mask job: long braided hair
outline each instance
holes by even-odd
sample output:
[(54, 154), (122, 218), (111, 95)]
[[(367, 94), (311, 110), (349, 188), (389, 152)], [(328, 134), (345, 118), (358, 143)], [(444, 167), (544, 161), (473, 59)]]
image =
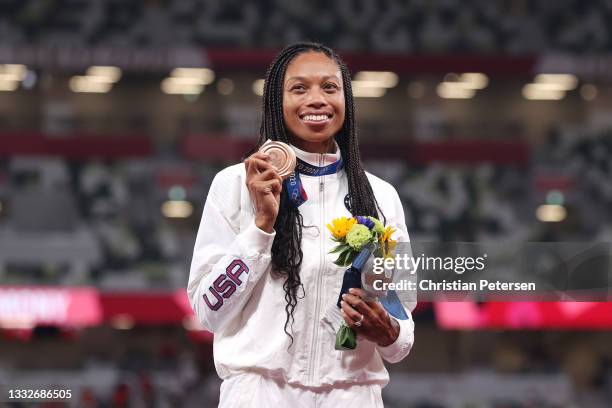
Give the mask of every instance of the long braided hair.
[[(378, 211), (382, 214), (364, 170), (361, 161), (355, 126), (355, 113), (350, 74), (346, 65), (334, 51), (327, 47), (317, 43), (299, 42), (288, 46), (279, 53), (269, 67), (265, 79), (262, 106), (262, 118), (257, 148), (269, 140), (291, 143), (285, 123), (283, 112), (283, 94), (285, 73), (288, 65), (298, 55), (308, 52), (321, 52), (337, 63), (341, 71), (345, 100), (345, 118), (342, 129), (334, 136), (341, 152), (348, 180), (349, 199), (349, 208), (353, 215), (366, 215), (378, 217)], [(285, 309), (286, 315), (285, 332), (293, 341), (293, 337), (287, 329), (294, 323), (293, 313), (297, 304), (299, 288), (303, 289), (299, 272), (303, 257), (301, 246), (303, 219), (298, 209), (290, 201), (286, 189), (282, 190), (279, 211), (274, 226), (276, 234), (272, 247), (272, 269), (276, 273), (287, 277), (283, 285), (286, 303)]]

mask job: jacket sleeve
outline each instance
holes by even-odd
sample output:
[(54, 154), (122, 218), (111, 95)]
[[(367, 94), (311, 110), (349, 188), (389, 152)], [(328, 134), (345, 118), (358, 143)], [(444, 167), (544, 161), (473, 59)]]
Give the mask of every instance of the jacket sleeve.
[[(416, 306), (416, 292), (407, 294), (400, 294), (404, 308), (409, 319), (403, 320), (396, 319), (392, 316), (389, 316), (399, 323), (400, 331), (398, 338), (391, 345), (383, 347), (377, 346), (378, 351), (385, 360), (391, 363), (395, 363), (400, 361), (408, 355), (414, 343), (414, 331), (415, 327), (411, 312)], [(409, 237), (406, 226), (402, 204), (396, 191), (391, 185), (387, 185), (390, 189), (389, 195), (394, 205), (392, 209), (391, 217), (386, 222), (397, 230), (393, 237), (400, 243), (405, 243), (408, 256), (412, 255), (409, 242)], [(412, 274), (409, 278), (416, 282), (416, 274)]]
[(241, 231), (239, 226), (240, 212), (240, 195), (242, 179), (238, 176), (230, 177), (221, 171), (213, 180), (204, 208), (195, 244), (187, 290), (190, 303), (200, 323), (207, 329), (213, 332), (221, 330), (240, 313), (249, 299), (255, 286), (268, 270), (271, 262), (271, 247), (276, 233), (266, 233), (255, 226), (254, 221)]

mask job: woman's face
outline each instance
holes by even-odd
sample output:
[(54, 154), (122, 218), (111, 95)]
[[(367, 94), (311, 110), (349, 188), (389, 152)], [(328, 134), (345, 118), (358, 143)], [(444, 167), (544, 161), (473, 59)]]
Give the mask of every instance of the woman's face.
[(307, 52), (299, 55), (290, 62), (287, 68), (284, 81), (283, 100), (283, 113), (286, 126), (289, 131), (292, 143), (300, 149), (312, 152), (323, 153), (332, 151), (334, 136), (342, 127), (345, 119), (345, 101), (341, 71), (338, 65), (323, 53), (315, 52)]

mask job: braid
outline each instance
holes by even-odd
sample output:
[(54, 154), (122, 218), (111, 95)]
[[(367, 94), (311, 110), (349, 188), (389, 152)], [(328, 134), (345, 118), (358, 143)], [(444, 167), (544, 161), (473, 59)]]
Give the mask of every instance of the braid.
[[(279, 53), (271, 64), (266, 74), (262, 102), (262, 118), (257, 146), (249, 154), (253, 152), (268, 140), (290, 143), (283, 116), (283, 89), (285, 73), (290, 62), (298, 55), (307, 52), (321, 52), (337, 63), (342, 73), (345, 99), (345, 118), (343, 126), (336, 136), (345, 165), (348, 181), (350, 210), (353, 215), (368, 215), (377, 217), (380, 209), (361, 163), (355, 125), (355, 114), (350, 75), (345, 63), (329, 48), (317, 43), (297, 43), (287, 47)], [(293, 314), (297, 304), (299, 288), (304, 291), (299, 272), (303, 257), (301, 247), (303, 220), (301, 213), (290, 201), (286, 189), (282, 191), (279, 212), (274, 225), (276, 235), (272, 245), (272, 269), (276, 274), (287, 276), (283, 285), (286, 303), (285, 309), (286, 319), (284, 328), (285, 332), (293, 341), (293, 337), (288, 328), (293, 326), (294, 321)]]
[(335, 137), (346, 165), (346, 169), (348, 181), (350, 210), (353, 215), (369, 215), (374, 217), (378, 217), (380, 212), (383, 218), (383, 223), (386, 224), (386, 219), (377, 202), (362, 165), (360, 152), (356, 134), (355, 115), (355, 111), (350, 74), (345, 64), (338, 56), (333, 56), (341, 69), (344, 87), (346, 115), (342, 131)]

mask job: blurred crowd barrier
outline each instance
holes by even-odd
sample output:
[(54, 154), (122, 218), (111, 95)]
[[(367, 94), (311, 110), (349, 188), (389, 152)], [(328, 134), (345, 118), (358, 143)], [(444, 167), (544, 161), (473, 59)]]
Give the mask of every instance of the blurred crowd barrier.
[(612, 6), (605, 0), (584, 2), (575, 0), (549, 1), (544, 0), (532, 1), (517, 0), (499, 1), (473, 0), (404, 1), (390, 0), (366, 1), (340, 0), (329, 3), (318, 1), (298, 4), (290, 0), (244, 1), (201, 1), (191, 0), (156, 1), (98, 1), (70, 0), (26, 1), (10, 0), (1, 2), (0, 45), (38, 45), (83, 47), (92, 45), (114, 47), (136, 46), (171, 47), (175, 45), (216, 47), (278, 47), (303, 38), (314, 38), (340, 49), (416, 52), (466, 52), (524, 54), (551, 50), (581, 53), (607, 50), (612, 32), (606, 21), (612, 16)]

